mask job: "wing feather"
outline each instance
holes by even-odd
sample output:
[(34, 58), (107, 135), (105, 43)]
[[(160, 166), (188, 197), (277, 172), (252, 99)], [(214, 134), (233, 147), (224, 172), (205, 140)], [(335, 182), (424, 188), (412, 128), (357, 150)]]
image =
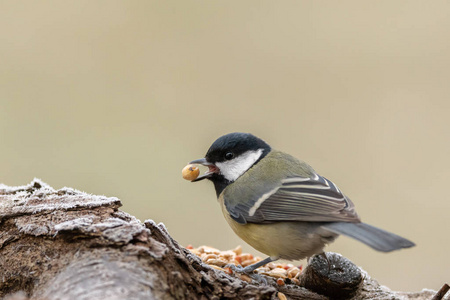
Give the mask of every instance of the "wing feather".
[(359, 218), (354, 209), (354, 206), (350, 199), (343, 194), (335, 184), (318, 174), (314, 174), (310, 177), (293, 176), (284, 179), (260, 197), (249, 197), (253, 199), (244, 203), (238, 203), (233, 206), (228, 204), (232, 203), (225, 198), (225, 204), (233, 219), (240, 223), (271, 223), (281, 221), (318, 221), (316, 222), (334, 221), (359, 222)]

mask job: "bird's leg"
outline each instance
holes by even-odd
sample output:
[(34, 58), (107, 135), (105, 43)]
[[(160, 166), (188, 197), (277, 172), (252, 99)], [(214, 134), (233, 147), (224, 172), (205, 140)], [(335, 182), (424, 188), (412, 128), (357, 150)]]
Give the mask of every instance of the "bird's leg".
[(253, 264), (246, 267), (245, 268), (239, 265), (240, 266), (237, 266), (233, 264), (229, 264), (224, 267), (228, 267), (234, 271), (236, 271), (242, 273), (251, 273), (255, 270), (261, 266), (279, 259), (278, 257), (267, 257), (267, 258), (263, 260)]
[(250, 273), (257, 269), (258, 268), (266, 264), (274, 261), (278, 259), (278, 257), (267, 257), (267, 258), (263, 260), (248, 266), (244, 268), (243, 267), (243, 272), (246, 273)]

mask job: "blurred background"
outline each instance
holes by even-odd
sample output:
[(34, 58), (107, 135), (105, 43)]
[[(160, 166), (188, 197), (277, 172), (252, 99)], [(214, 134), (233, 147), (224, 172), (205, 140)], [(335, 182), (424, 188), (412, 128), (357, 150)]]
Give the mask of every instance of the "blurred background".
[(36, 176), (57, 189), (67, 186), (91, 193), (119, 197), (124, 205), (122, 209), (142, 220), (149, 219), (164, 223), (173, 237), (183, 245), (209, 245), (224, 250), (242, 244), (247, 252), (258, 253), (234, 235), (222, 216), (212, 184), (205, 181), (194, 184), (181, 179), (181, 169), (191, 160), (203, 157), (211, 143), (219, 136), (234, 131), (250, 132), (264, 139), (275, 148), (285, 151), (311, 164), (318, 173), (334, 181), (353, 201), (363, 220), (411, 239), (418, 247), (388, 254), (379, 253), (349, 238), (341, 237), (326, 249), (341, 253), (366, 270), (381, 283), (395, 290), (416, 291), (426, 288), (439, 289), (450, 277), (450, 233), (448, 182), (450, 174), (450, 3), (446, 1), (169, 1), (1, 1), (0, 9), (0, 182), (9, 185), (25, 185)]

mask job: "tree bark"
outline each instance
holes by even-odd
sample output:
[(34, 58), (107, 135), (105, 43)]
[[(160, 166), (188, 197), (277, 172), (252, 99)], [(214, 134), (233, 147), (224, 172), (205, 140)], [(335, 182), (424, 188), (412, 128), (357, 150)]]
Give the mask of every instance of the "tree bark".
[(370, 298), (383, 299), (430, 299), (437, 292), (426, 290), (416, 293), (391, 292), (388, 288), (381, 286), (366, 273), (338, 254), (327, 254), (328, 261), (316, 256), (299, 278), (302, 286), (291, 283), (279, 286), (273, 278), (267, 277), (265, 283), (243, 281), (234, 274), (229, 275), (204, 263), (196, 256), (172, 239), (163, 224), (157, 224), (150, 219), (142, 223), (134, 217), (120, 210), (121, 202), (117, 198), (91, 195), (69, 188), (55, 190), (40, 180), (36, 179), (26, 186), (10, 187), (0, 184), (0, 299), (214, 299), (311, 299), (345, 298), (360, 299)]

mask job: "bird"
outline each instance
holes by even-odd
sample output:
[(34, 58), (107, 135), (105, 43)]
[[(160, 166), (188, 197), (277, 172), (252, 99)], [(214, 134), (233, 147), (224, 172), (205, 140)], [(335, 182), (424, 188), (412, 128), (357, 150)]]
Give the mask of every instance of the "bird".
[(226, 221), (238, 236), (252, 247), (269, 257), (239, 270), (245, 273), (251, 273), (259, 267), (279, 259), (298, 260), (318, 255), (325, 255), (324, 247), (335, 240), (341, 234), (357, 240), (378, 251), (387, 252), (415, 246), (413, 242), (398, 235), (362, 222), (355, 210), (353, 202), (331, 181), (320, 175), (308, 164), (286, 153), (274, 149), (263, 140), (249, 133), (235, 132), (221, 136), (213, 142), (203, 158), (191, 161), (190, 164), (199, 164), (207, 167), (208, 171), (191, 181), (196, 182), (207, 179), (214, 184), (216, 195)]

